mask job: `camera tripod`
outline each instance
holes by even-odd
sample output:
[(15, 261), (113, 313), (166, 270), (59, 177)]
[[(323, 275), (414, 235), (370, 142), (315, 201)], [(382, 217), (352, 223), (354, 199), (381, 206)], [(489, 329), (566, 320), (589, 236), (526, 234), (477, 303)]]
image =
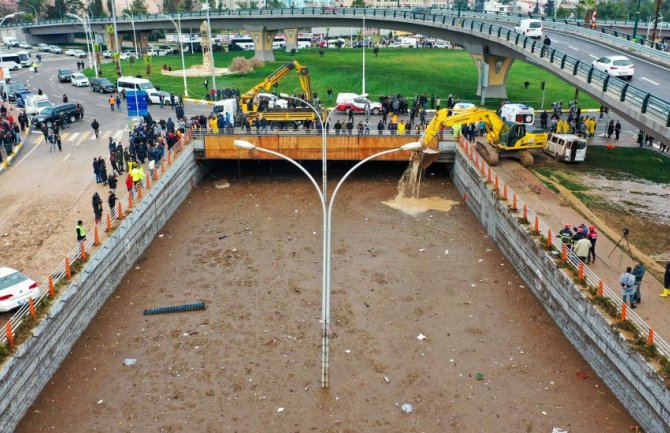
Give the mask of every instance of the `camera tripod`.
[(614, 247), (608, 256), (608, 259), (616, 249), (621, 245), (624, 240), (630, 256), (633, 257), (630, 246), (628, 238), (629, 230), (626, 228), (624, 228), (622, 237), (618, 240)]

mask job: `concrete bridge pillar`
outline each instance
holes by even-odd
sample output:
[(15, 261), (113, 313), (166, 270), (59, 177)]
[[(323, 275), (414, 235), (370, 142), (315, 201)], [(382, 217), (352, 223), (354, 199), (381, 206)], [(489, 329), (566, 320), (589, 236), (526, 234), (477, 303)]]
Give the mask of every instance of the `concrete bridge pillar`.
[(149, 39), (148, 39), (150, 32), (151, 31), (136, 31), (137, 40), (138, 48), (138, 54), (142, 54), (147, 52)]
[(250, 34), (253, 39), (255, 46), (255, 58), (261, 61), (274, 61), (275, 59), (272, 47), (275, 35), (278, 32), (274, 30), (267, 30), (262, 26), (244, 26), (245, 30)]
[(297, 41), (299, 29), (296, 28), (292, 29), (284, 29), (286, 42), (286, 53), (290, 53), (292, 49), (298, 50), (298, 46)]
[(514, 59), (505, 55), (491, 53), (488, 46), (477, 44), (464, 44), (469, 53), (477, 65), (479, 79), (478, 84), (477, 95), (482, 97), (482, 91), (485, 86), (484, 97), (499, 98), (507, 98), (507, 93), (506, 84), (507, 76)]

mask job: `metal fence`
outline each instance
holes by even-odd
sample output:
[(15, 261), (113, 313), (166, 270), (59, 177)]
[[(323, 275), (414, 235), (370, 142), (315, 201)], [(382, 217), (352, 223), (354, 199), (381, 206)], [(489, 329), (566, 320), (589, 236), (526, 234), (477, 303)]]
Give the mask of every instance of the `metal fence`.
[[(9, 320), (0, 331), (0, 344), (8, 345), (8, 332), (14, 334), (21, 326), (27, 317), (40, 308), (47, 297), (54, 297), (56, 288), (62, 284), (72, 280), (68, 278), (68, 268), (83, 266), (89, 257), (89, 251), (94, 255), (93, 248), (97, 245), (96, 240), (111, 227), (113, 223), (119, 220), (120, 214), (118, 210), (122, 211), (124, 215), (143, 197), (144, 191), (151, 187), (151, 181), (157, 181), (169, 166), (191, 139), (191, 133), (189, 129), (176, 144), (156, 163), (154, 171), (148, 173), (148, 177), (134, 185), (131, 191), (118, 201), (115, 211), (108, 214), (106, 219), (96, 223), (91, 231), (87, 235), (86, 239), (76, 244), (66, 255), (65, 259), (51, 272), (50, 277), (35, 289), (30, 301), (17, 309)], [(70, 269), (71, 274), (76, 273)]]
[[(511, 206), (511, 210), (521, 216), (525, 216), (529, 224), (533, 226), (539, 236), (544, 237), (551, 250), (562, 254), (563, 248), (562, 241), (556, 235), (559, 231), (554, 231), (540, 218), (538, 214), (523, 201), (491, 168), (468, 141), (461, 135), (458, 139), (459, 143), (458, 150), (468, 165), (479, 173), (484, 182), (488, 182), (499, 195), (500, 200), (507, 206)], [(565, 264), (578, 274), (581, 266), (585, 284), (598, 289), (602, 288), (602, 295), (611, 301), (621, 315), (624, 303), (621, 295), (611, 288), (592, 270), (582, 262), (569, 248), (566, 252)], [(639, 330), (642, 336), (650, 334), (651, 326), (647, 323), (634, 311), (627, 309), (625, 315), (627, 320), (631, 321)], [(660, 354), (670, 357), (670, 346), (662, 336), (653, 332), (653, 343)]]

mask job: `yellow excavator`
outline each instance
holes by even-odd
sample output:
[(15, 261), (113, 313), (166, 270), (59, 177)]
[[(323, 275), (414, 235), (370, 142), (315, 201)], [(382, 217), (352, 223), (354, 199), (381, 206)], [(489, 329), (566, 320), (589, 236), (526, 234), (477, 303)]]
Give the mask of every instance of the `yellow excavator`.
[(292, 71), (296, 71), (298, 76), (301, 87), (304, 93), (304, 99), (308, 102), (312, 102), (312, 97), (311, 80), (308, 68), (295, 60), (293, 60), (280, 67), (260, 83), (259, 83), (240, 96), (240, 103), (243, 114), (252, 122), (256, 117), (262, 116), (269, 122), (272, 129), (294, 129), (307, 120), (314, 122), (316, 118), (315, 113), (309, 108), (304, 109), (296, 108), (298, 109), (282, 108), (276, 106), (272, 108), (261, 103), (263, 98), (258, 96), (264, 91), (268, 92), (275, 86), (287, 75)]
[(542, 149), (547, 145), (547, 132), (540, 132), (528, 131), (526, 124), (506, 122), (497, 115), (495, 111), (481, 108), (471, 108), (459, 111), (457, 114), (449, 115), (450, 109), (439, 110), (428, 125), (421, 139), (421, 143), (428, 144), (443, 128), (458, 125), (485, 122), (487, 143), (477, 141), (476, 146), (477, 151), (485, 158), (490, 165), (496, 165), (500, 156), (510, 156), (518, 158), (524, 167), (533, 164), (533, 157), (529, 150), (534, 149)]

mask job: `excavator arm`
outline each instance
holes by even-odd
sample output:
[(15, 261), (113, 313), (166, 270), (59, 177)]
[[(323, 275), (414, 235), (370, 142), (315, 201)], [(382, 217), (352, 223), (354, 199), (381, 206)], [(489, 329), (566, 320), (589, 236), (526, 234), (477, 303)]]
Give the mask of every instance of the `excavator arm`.
[(264, 80), (250, 89), (241, 96), (241, 102), (243, 107), (246, 107), (249, 101), (252, 100), (260, 93), (264, 90), (269, 91), (287, 75), (293, 70), (297, 71), (301, 87), (303, 90), (308, 101), (312, 99), (311, 81), (308, 68), (294, 60), (283, 65), (276, 70)]
[(420, 141), (426, 147), (440, 131), (444, 128), (467, 123), (478, 123), (483, 120), (485, 122), (487, 130), (487, 138), (490, 143), (498, 143), (501, 135), (504, 131), (506, 127), (505, 123), (500, 119), (494, 111), (480, 108), (471, 108), (457, 114), (449, 115), (450, 109), (442, 109), (438, 111), (426, 128)]

